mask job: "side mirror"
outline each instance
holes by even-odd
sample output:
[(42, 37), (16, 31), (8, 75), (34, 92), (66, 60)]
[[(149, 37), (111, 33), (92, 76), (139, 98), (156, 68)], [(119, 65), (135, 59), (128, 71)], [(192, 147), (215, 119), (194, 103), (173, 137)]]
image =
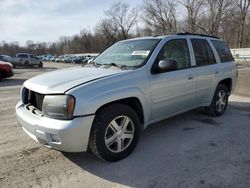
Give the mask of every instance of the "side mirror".
[(161, 73), (170, 71), (177, 70), (177, 62), (175, 60), (169, 59), (164, 59), (166, 60), (162, 60), (155, 64), (153, 71), (153, 73)]

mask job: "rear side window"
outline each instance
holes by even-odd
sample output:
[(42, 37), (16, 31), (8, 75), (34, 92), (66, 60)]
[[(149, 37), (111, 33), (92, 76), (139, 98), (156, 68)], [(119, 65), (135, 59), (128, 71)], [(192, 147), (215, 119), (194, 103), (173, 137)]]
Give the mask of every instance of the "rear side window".
[(191, 39), (192, 45), (193, 47), (196, 60), (196, 66), (202, 66), (206, 65), (215, 64), (216, 62), (215, 58), (210, 46), (206, 40), (202, 39)]
[(212, 42), (219, 56), (222, 63), (233, 61), (234, 61), (234, 59), (228, 47), (225, 42), (221, 41), (212, 40)]
[(31, 54), (30, 55), (29, 54), (30, 58), (35, 58), (35, 56)]

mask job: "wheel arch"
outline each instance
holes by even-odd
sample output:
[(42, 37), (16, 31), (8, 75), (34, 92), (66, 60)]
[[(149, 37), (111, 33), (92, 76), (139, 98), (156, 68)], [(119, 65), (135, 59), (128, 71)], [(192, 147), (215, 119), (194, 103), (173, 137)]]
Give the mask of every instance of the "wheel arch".
[(226, 86), (228, 89), (229, 93), (231, 93), (232, 89), (232, 79), (231, 78), (227, 78), (222, 80), (218, 83), (217, 88), (218, 86), (218, 85), (222, 84)]
[(144, 117), (144, 113), (142, 104), (139, 98), (135, 97), (127, 97), (129, 98), (125, 98), (117, 100), (104, 104), (97, 109), (95, 114), (106, 106), (109, 105), (115, 104), (119, 103), (117, 104), (122, 104), (126, 105), (130, 107), (134, 110), (135, 110), (135, 111), (139, 118), (142, 125), (144, 125), (145, 121)]

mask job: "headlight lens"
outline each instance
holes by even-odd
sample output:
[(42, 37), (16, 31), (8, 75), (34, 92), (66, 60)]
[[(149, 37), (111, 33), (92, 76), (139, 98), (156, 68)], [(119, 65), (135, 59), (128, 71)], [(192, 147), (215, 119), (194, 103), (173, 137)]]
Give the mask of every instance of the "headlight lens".
[(42, 111), (43, 115), (51, 118), (58, 119), (68, 120), (73, 118), (73, 114), (75, 105), (75, 99), (73, 96), (69, 95), (46, 95), (44, 99), (43, 104)]

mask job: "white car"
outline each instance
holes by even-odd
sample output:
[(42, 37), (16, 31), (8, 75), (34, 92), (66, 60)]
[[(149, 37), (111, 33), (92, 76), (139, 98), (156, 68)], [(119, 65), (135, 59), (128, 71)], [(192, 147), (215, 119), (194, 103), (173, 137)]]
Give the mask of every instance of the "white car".
[(21, 126), (26, 133), (35, 140), (48, 147), (63, 151), (72, 152), (86, 151), (88, 147), (98, 157), (108, 161), (117, 161), (129, 155), (136, 147), (141, 131), (153, 123), (198, 107), (204, 107), (209, 115), (216, 116), (223, 115), (226, 109), (229, 95), (234, 90), (237, 73), (236, 65), (229, 49), (225, 43), (217, 37), (184, 33), (176, 35), (138, 38), (118, 42), (103, 52), (90, 63), (82, 67), (71, 68), (48, 73), (31, 78), (24, 83), (21, 93), (21, 100), (16, 106), (16, 116)]

